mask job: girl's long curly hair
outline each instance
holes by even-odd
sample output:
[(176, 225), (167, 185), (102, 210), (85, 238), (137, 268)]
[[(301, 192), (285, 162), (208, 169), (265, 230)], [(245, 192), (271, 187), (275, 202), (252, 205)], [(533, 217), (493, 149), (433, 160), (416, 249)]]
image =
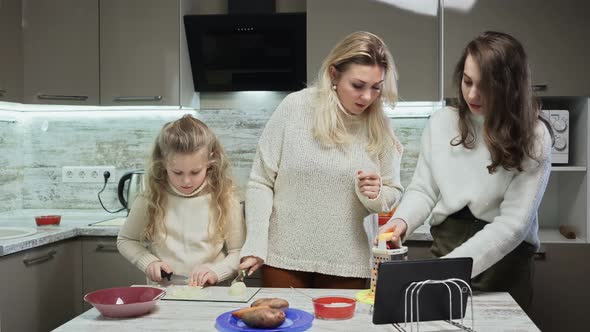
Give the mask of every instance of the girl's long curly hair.
[(457, 105), (459, 116), (459, 130), (460, 134), (451, 141), (451, 145), (455, 146), (462, 145), (468, 149), (473, 149), (476, 140), (475, 133), (469, 118), (470, 110), (463, 96), (461, 86), (466, 58), (470, 55), (479, 66), (481, 77), (479, 86), (483, 102), (485, 106), (485, 117), (483, 139), (491, 154), (491, 164), (487, 166), (488, 172), (493, 174), (499, 166), (508, 170), (515, 169), (519, 171), (523, 170), (522, 163), (528, 157), (535, 159), (539, 156), (534, 156), (535, 134), (535, 128), (538, 120), (542, 121), (553, 137), (550, 125), (541, 115), (540, 106), (533, 94), (531, 83), (530, 71), (526, 54), (521, 43), (513, 37), (505, 33), (490, 31), (486, 31), (470, 42), (466, 46), (460, 59), (455, 68), (453, 76), (453, 86), (458, 96)]
[(209, 230), (214, 229), (214, 234), (209, 234), (210, 238), (220, 241), (224, 240), (227, 233), (226, 226), (235, 201), (233, 197), (234, 193), (234, 184), (231, 174), (230, 164), (222, 146), (215, 135), (205, 123), (186, 113), (182, 118), (164, 125), (155, 142), (149, 163), (147, 175), (147, 190), (143, 195), (148, 199), (148, 225), (144, 231), (143, 238), (150, 241), (158, 241), (166, 237), (167, 232), (165, 222), (167, 201), (166, 196), (168, 181), (166, 166), (174, 154), (193, 154), (204, 148), (209, 156), (209, 161), (204, 191), (211, 194), (209, 212), (217, 217), (210, 218), (210, 222), (214, 222), (214, 227), (208, 227)]

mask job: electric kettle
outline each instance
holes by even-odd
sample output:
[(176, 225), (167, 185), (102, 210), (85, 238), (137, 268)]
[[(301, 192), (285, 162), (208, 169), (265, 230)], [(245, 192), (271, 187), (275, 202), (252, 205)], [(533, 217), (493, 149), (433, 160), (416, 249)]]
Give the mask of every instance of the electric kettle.
[[(138, 195), (138, 194), (144, 190), (144, 183), (143, 179), (144, 175), (144, 170), (136, 170), (124, 174), (120, 179), (118, 185), (118, 197), (121, 204), (129, 211), (132, 204), (134, 200)], [(126, 182), (130, 183), (126, 186)]]

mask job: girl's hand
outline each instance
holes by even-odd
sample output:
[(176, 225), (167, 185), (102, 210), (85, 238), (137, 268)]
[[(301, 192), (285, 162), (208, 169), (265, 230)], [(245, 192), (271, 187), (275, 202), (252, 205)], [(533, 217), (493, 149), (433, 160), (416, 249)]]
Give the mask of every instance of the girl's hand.
[(259, 269), (264, 263), (264, 262), (261, 258), (254, 256), (246, 256), (241, 259), (241, 263), (239, 266), (239, 270), (248, 269), (248, 276), (252, 275), (255, 271)]
[(154, 261), (148, 265), (147, 270), (146, 268), (146, 273), (149, 279), (153, 281), (158, 283), (162, 281), (161, 272), (162, 271), (166, 271), (164, 272), (169, 273), (173, 272), (169, 265), (167, 263), (160, 261)]
[(206, 265), (199, 265), (193, 269), (188, 285), (193, 286), (204, 286), (208, 284), (211, 285), (215, 285), (218, 280), (217, 274)]
[(357, 173), (359, 190), (362, 194), (370, 199), (375, 199), (379, 194), (381, 186), (381, 179), (379, 174), (372, 172), (367, 172), (360, 170)]
[[(401, 248), (401, 239), (407, 230), (407, 226), (406, 222), (402, 219), (398, 218), (394, 218), (389, 221), (384, 225), (379, 228), (379, 234), (388, 233), (392, 233), (390, 237), (385, 239), (386, 241), (392, 243), (394, 248)], [(379, 235), (374, 239), (374, 245), (376, 246), (378, 245)]]

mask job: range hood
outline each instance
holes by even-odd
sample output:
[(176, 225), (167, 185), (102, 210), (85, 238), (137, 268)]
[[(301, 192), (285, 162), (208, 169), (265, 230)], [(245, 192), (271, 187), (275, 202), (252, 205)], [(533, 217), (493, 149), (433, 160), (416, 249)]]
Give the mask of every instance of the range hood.
[[(274, 13), (274, 1), (245, 1), (241, 0), (228, 2), (229, 14), (217, 15), (184, 15), (184, 22), (195, 90), (199, 92), (222, 91), (296, 91), (306, 86), (306, 13)], [(244, 7), (247, 2), (248, 7)]]

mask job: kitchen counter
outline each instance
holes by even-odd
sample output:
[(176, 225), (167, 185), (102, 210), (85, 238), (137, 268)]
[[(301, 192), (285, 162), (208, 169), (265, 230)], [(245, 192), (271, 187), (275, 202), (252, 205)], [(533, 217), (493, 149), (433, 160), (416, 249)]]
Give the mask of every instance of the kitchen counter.
[[(248, 306), (244, 303), (175, 301), (167, 301), (163, 300), (158, 302), (155, 309), (150, 313), (141, 317), (126, 319), (112, 319), (103, 317), (97, 310), (93, 308), (54, 330), (63, 332), (92, 330), (101, 331), (144, 331), (148, 330), (175, 331), (215, 331), (215, 319), (223, 313)], [(481, 293), (474, 296), (475, 331), (540, 331), (508, 293)], [(311, 331), (400, 331), (397, 327), (390, 325), (372, 325), (372, 317), (366, 305), (357, 306), (354, 318), (346, 320), (328, 320), (314, 319)], [(265, 297), (280, 297), (289, 301), (291, 307), (313, 313), (312, 301), (308, 297), (290, 289), (278, 288), (262, 288), (251, 301)], [(328, 295), (354, 296), (356, 290), (301, 289), (312, 297)], [(444, 321), (420, 323), (420, 331), (427, 331), (458, 330)], [(471, 327), (471, 313), (469, 309), (464, 324)], [(406, 326), (406, 330), (410, 331), (410, 326)]]
[[(116, 237), (121, 226), (88, 226), (91, 224), (110, 219), (125, 217), (127, 213), (110, 214), (102, 210), (16, 210), (14, 211), (0, 213), (0, 227), (24, 227), (36, 229), (36, 233), (28, 236), (4, 240), (0, 240), (0, 256), (6, 255), (41, 246), (68, 239), (80, 236), (103, 236)], [(40, 215), (61, 215), (62, 218), (59, 226), (44, 226), (38, 227), (35, 223), (34, 216)], [(432, 241), (428, 226), (420, 226), (407, 240), (422, 241)]]
[[(106, 236), (115, 237), (119, 233), (120, 226), (90, 226), (88, 225), (105, 220), (120, 217), (125, 217), (127, 213), (110, 214), (104, 211), (84, 210), (18, 210), (2, 213), (0, 213), (0, 227), (23, 227), (36, 229), (37, 233), (27, 236), (4, 240), (0, 240), (0, 256), (6, 255), (37, 247), (56, 242), (80, 236)], [(61, 221), (58, 226), (37, 226), (33, 217), (39, 215), (62, 215)]]

